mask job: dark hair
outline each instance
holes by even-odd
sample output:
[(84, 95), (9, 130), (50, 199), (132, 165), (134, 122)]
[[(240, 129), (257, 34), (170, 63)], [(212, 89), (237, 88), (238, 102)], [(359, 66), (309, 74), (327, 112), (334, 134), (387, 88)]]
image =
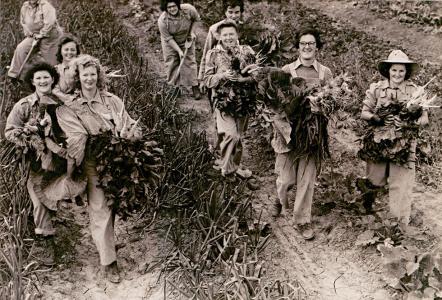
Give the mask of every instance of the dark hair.
[(24, 81), (32, 91), (35, 91), (35, 87), (32, 83), (33, 79), (35, 73), (39, 71), (46, 71), (50, 74), (53, 79), (53, 82), (51, 88), (54, 88), (57, 83), (58, 83), (59, 79), (59, 75), (55, 68), (51, 65), (45, 62), (40, 62), (31, 66), (31, 67), (26, 73), (24, 79)]
[(405, 65), (406, 70), (406, 74), (405, 75), (404, 80), (407, 80), (412, 76), (413, 72), (412, 65), (407, 63), (403, 64), (404, 63), (385, 63), (379, 66), (379, 71), (381, 74), (383, 76), (388, 79), (390, 79), (390, 76), (389, 71), (392, 65), (395, 64), (401, 64)]
[(70, 42), (74, 42), (76, 46), (77, 54), (78, 55), (81, 53), (80, 48), (80, 44), (79, 42), (74, 36), (70, 35), (64, 35), (66, 36), (62, 36), (58, 44), (58, 49), (56, 55), (57, 61), (61, 63), (63, 60), (63, 58), (61, 52), (62, 46)]
[(216, 30), (217, 33), (220, 34), (222, 29), (227, 28), (234, 28), (238, 33), (238, 28), (234, 21), (226, 21), (224, 22), (223, 22), (219, 25), (218, 26)]
[(226, 12), (229, 7), (233, 8), (239, 5), (241, 13), (244, 12), (244, 1), (242, 0), (223, 0), (223, 11)]
[(322, 48), (323, 44), (321, 41), (320, 34), (321, 33), (317, 30), (311, 27), (306, 27), (302, 28), (296, 33), (295, 38), (295, 46), (298, 50), (299, 48), (299, 43), (302, 36), (307, 35), (313, 35), (315, 39), (316, 45), (317, 48), (320, 49)]
[(179, 10), (180, 8), (181, 0), (161, 0), (160, 3), (160, 7), (161, 11), (167, 11), (167, 4), (170, 2), (174, 2), (177, 6)]

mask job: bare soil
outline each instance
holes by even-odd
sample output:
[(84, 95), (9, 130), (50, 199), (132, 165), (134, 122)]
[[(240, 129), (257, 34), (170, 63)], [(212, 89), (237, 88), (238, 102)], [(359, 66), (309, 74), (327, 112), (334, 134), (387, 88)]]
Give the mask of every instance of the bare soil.
[[(261, 212), (265, 222), (271, 223), (273, 235), (269, 244), (262, 254), (266, 261), (266, 276), (271, 280), (286, 280), (300, 283), (305, 291), (306, 298), (325, 300), (367, 299), (374, 300), (401, 299), (399, 294), (387, 286), (382, 276), (383, 270), (380, 256), (374, 247), (363, 248), (355, 245), (356, 238), (364, 229), (363, 222), (369, 222), (369, 218), (342, 207), (328, 207), (332, 199), (324, 199), (323, 191), (318, 183), (313, 211), (313, 222), (317, 235), (313, 241), (304, 241), (292, 226), (290, 216), (285, 216), (273, 221), (269, 214), (270, 208), (276, 197), (275, 183), (276, 177), (273, 173), (274, 154), (262, 135), (269, 132), (252, 121), (245, 138), (245, 151), (244, 164), (252, 170), (259, 189), (253, 193), (253, 206), (258, 216)], [(71, 204), (67, 211), (73, 211), (65, 217), (60, 213), (62, 231), (71, 236), (74, 247), (71, 251), (72, 258), (60, 257), (65, 264), (41, 274), (39, 283), (44, 299), (163, 299), (164, 293), (159, 276), (161, 258), (164, 254), (164, 241), (155, 232), (155, 228), (143, 228), (143, 224), (127, 223), (117, 220), (116, 231), (119, 245), (118, 256), (124, 279), (119, 285), (110, 284), (100, 279), (98, 257), (88, 229), (88, 217), (86, 209)], [(313, 8), (353, 27), (384, 40), (388, 39), (392, 45), (400, 45), (418, 57), (434, 62), (442, 62), (440, 50), (442, 45), (440, 38), (426, 35), (413, 28), (409, 28), (397, 22), (378, 18), (370, 12), (339, 1), (301, 1), (306, 7)], [(145, 32), (155, 32), (158, 10), (146, 20), (140, 21), (129, 13), (128, 5), (115, 7), (123, 22), (133, 34), (139, 37), (139, 47), (153, 69), (159, 76), (164, 77), (164, 69), (159, 44), (152, 44)], [(442, 234), (441, 206), (442, 194), (419, 184), (415, 189), (413, 215), (420, 229), (436, 235)], [(361, 162), (348, 161), (345, 157), (353, 157), (358, 148), (354, 132), (347, 129), (331, 129), (333, 162), (324, 166), (323, 174), (338, 170), (363, 174), (363, 166)], [(187, 96), (180, 100), (180, 108), (197, 113), (198, 118), (194, 125), (196, 130), (205, 130), (211, 144), (215, 139), (215, 126), (207, 99), (196, 101)], [(80, 226), (75, 235), (72, 226), (74, 220)], [(386, 203), (379, 201), (376, 208), (382, 208)], [(293, 5), (291, 0), (286, 5)], [(204, 40), (203, 34), (199, 42)], [(269, 9), (269, 19), (272, 13)]]

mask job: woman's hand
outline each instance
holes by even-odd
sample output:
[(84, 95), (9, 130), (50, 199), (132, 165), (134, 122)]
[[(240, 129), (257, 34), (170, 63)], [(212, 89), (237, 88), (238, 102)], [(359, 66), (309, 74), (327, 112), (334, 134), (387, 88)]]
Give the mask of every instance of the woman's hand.
[(230, 70), (223, 72), (222, 74), (222, 78), (226, 80), (233, 81), (237, 81), (236, 78), (237, 80), (237, 75), (234, 71)]

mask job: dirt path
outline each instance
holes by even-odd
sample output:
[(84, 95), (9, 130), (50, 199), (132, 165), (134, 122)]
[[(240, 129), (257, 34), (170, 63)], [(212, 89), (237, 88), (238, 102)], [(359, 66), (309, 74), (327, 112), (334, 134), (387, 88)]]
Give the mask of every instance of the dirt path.
[(363, 7), (355, 6), (350, 1), (328, 0), (324, 1), (312, 0), (299, 0), (297, 1), (308, 7), (316, 9), (329, 17), (349, 25), (359, 31), (362, 31), (374, 36), (381, 40), (389, 41), (393, 45), (399, 45), (403, 48), (409, 50), (412, 57), (424, 63), (442, 63), (442, 39), (441, 35), (428, 34), (421, 31), (417, 30), (418, 26), (409, 26), (392, 19), (388, 20), (378, 17), (373, 13)]
[[(382, 300), (393, 299), (392, 292), (381, 279), (382, 267), (379, 255), (373, 248), (363, 249), (354, 245), (359, 229), (358, 222), (364, 222), (365, 217), (355, 218), (351, 212), (339, 209), (322, 212), (317, 203), (313, 217), (313, 223), (318, 234), (314, 241), (304, 242), (293, 228), (289, 217), (280, 218), (274, 223), (268, 212), (275, 198), (275, 176), (273, 172), (273, 154), (259, 143), (259, 131), (252, 125), (245, 139), (245, 154), (244, 163), (252, 170), (260, 188), (254, 194), (253, 206), (258, 215), (261, 211), (265, 222), (271, 223), (273, 231), (272, 239), (262, 255), (267, 259), (266, 276), (271, 279), (286, 279), (300, 282), (309, 299), (328, 300)], [(163, 299), (162, 284), (157, 282), (160, 267), (155, 267), (161, 248), (161, 238), (152, 232), (140, 233), (140, 229), (134, 224), (125, 224), (117, 221), (117, 234), (120, 247), (118, 254), (124, 275), (124, 281), (118, 285), (108, 284), (99, 280), (98, 256), (91, 239), (87, 225), (88, 216), (78, 208), (74, 214), (77, 223), (81, 225), (80, 234), (75, 240), (77, 256), (69, 266), (63, 266), (58, 270), (41, 275), (42, 289), (47, 299)], [(392, 44), (400, 44), (411, 51), (416, 58), (419, 54), (432, 62), (440, 62), (442, 58), (437, 50), (442, 48), (441, 41), (425, 36), (411, 28), (405, 28), (402, 24), (381, 20), (370, 14), (337, 1), (315, 2), (300, 0), (303, 4), (350, 23), (350, 25), (381, 38), (406, 35), (406, 40), (391, 38)], [(129, 15), (127, 6), (114, 7), (130, 32), (139, 38), (139, 46), (151, 67), (159, 76), (164, 77), (164, 70), (159, 45), (151, 42), (146, 34), (150, 30), (155, 30), (157, 14), (153, 13), (147, 21), (140, 22)], [(207, 99), (198, 101), (185, 97), (178, 103), (182, 109), (195, 112), (197, 116), (196, 130), (205, 130), (212, 145), (215, 137), (215, 128)], [(414, 196), (419, 210), (432, 213), (428, 216), (428, 223), (435, 233), (442, 233), (442, 221), (434, 211), (439, 211), (440, 196), (420, 186)], [(342, 131), (333, 136), (335, 141), (334, 146), (342, 156), (355, 150), (354, 137), (351, 132)], [(386, 28), (381, 35), (375, 28)], [(140, 240), (133, 240), (134, 233), (139, 236)]]

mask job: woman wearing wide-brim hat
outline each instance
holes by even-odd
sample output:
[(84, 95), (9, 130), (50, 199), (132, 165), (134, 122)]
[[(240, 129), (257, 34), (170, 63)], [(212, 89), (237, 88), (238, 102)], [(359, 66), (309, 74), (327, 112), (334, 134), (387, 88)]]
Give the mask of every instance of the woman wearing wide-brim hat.
[(391, 215), (403, 224), (408, 225), (411, 211), (411, 197), (415, 176), (415, 163), (416, 141), (419, 127), (428, 124), (428, 112), (417, 104), (410, 105), (410, 101), (415, 95), (419, 87), (409, 80), (418, 69), (418, 65), (413, 61), (401, 50), (393, 50), (386, 60), (381, 61), (378, 65), (378, 70), (385, 79), (371, 84), (366, 93), (361, 115), (362, 119), (368, 122), (368, 132), (363, 141), (363, 147), (358, 155), (367, 162), (366, 186), (369, 191), (364, 194), (364, 206), (367, 212), (371, 211), (378, 189), (389, 183), (389, 206)]

